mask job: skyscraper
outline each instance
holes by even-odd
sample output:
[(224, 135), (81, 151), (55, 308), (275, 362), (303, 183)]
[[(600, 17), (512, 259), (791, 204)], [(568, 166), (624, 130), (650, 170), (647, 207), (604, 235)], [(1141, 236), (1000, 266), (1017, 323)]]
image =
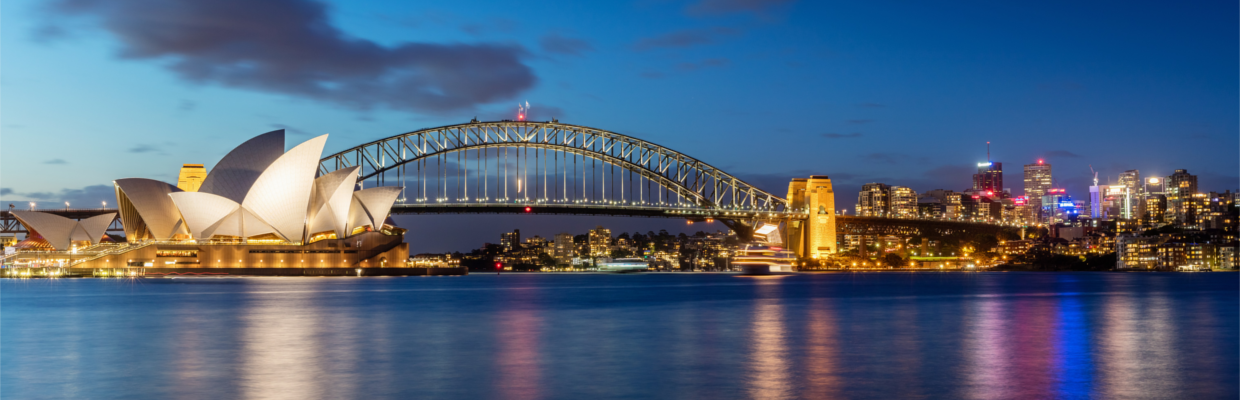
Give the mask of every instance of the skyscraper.
[[(1039, 159), (1036, 164), (1030, 164), (1024, 165), (1024, 195), (1027, 199), (1031, 209), (1035, 213), (1034, 218), (1040, 218), (1042, 207), (1042, 197), (1046, 195), (1046, 190), (1052, 187), (1052, 166)], [(1091, 202), (1093, 196), (1091, 191)]]
[(1125, 189), (1122, 201), (1121, 211), (1121, 217), (1125, 219), (1134, 219), (1138, 218), (1142, 215), (1143, 203), (1143, 194), (1141, 190), (1143, 184), (1138, 170), (1127, 170), (1120, 174), (1118, 184)]
[(1002, 197), (1003, 189), (1003, 182), (1002, 163), (998, 162), (984, 162), (978, 164), (978, 173), (973, 176), (973, 191), (981, 195)]
[(1167, 220), (1172, 220), (1179, 224), (1184, 224), (1191, 223), (1193, 214), (1192, 197), (1197, 191), (1197, 177), (1188, 173), (1185, 169), (1177, 169), (1173, 174), (1167, 177), (1164, 182), (1167, 203), (1166, 214)]
[(888, 197), (890, 205), (888, 216), (898, 218), (914, 218), (918, 216), (918, 199), (917, 192), (908, 187), (898, 186), (892, 186), (888, 193)]

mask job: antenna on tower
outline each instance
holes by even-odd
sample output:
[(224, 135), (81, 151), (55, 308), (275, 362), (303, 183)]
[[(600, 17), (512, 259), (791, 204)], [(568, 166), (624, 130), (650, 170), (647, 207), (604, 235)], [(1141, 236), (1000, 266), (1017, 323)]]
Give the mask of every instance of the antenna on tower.
[(1092, 164), (1089, 165), (1089, 166), (1093, 175), (1093, 184), (1094, 186), (1098, 186), (1098, 173), (1092, 168)]
[(987, 161), (990, 162), (991, 162), (990, 149), (990, 143), (991, 142), (987, 141)]

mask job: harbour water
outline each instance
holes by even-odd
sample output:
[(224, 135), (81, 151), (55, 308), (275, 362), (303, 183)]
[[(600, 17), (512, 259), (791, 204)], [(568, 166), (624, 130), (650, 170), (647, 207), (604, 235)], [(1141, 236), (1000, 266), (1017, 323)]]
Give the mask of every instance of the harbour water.
[(1015, 398), (1235, 399), (1240, 392), (1240, 282), (1233, 273), (834, 273), (748, 278), (729, 274), (480, 274), (463, 277), (100, 279), (0, 280), (0, 395), (15, 399), (247, 399), (436, 398), (479, 399), (743, 398), (980, 399)]

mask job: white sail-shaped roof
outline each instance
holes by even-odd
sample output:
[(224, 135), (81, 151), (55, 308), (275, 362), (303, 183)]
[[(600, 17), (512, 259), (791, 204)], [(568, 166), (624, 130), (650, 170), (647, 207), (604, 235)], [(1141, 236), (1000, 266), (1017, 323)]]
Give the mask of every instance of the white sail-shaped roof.
[(234, 236), (243, 238), (272, 233), (276, 233), (276, 230), (270, 225), (244, 208), (238, 208), (232, 213), (222, 218), (214, 224), (206, 228), (203, 232), (204, 237), (210, 237), (216, 235)]
[(210, 235), (206, 233), (208, 229), (227, 216), (236, 212), (241, 205), (225, 197), (209, 193), (199, 192), (176, 192), (169, 195), (180, 211), (190, 232), (194, 239), (209, 239)]
[[(168, 195), (172, 193), (181, 192), (178, 188), (165, 182), (142, 178), (130, 178), (113, 181), (116, 186), (125, 198), (118, 196), (117, 203), (123, 207), (126, 201), (133, 206), (139, 216), (148, 228), (152, 237), (158, 240), (166, 240), (179, 233), (188, 233), (179, 226), (180, 214), (175, 204)], [(123, 223), (132, 226), (140, 222), (132, 220), (133, 215), (123, 216)]]
[(284, 154), (285, 140), (284, 129), (269, 132), (255, 137), (245, 142), (231, 151), (213, 167), (199, 189), (199, 191), (218, 195), (229, 199), (237, 203), (242, 203), (256, 181), (268, 167)]
[(106, 232), (107, 228), (116, 217), (116, 213), (109, 213), (92, 217), (79, 221), (80, 228), (89, 236), (92, 244), (97, 244), (102, 238)]
[(380, 228), (390, 212), (391, 208), (401, 192), (401, 187), (377, 187), (354, 192), (353, 196), (356, 201), (352, 202), (355, 209), (350, 210), (350, 230), (365, 225), (370, 225), (376, 229)]
[(355, 166), (335, 171), (315, 179), (313, 194), (308, 214), (309, 228), (308, 233), (315, 233), (330, 230), (334, 231), (338, 238), (343, 238), (346, 234), (348, 212), (352, 198), (353, 190), (356, 185), (356, 176), (360, 166)]
[(320, 157), (328, 135), (321, 135), (297, 146), (278, 158), (257, 178), (242, 202), (242, 207), (270, 225), (278, 235), (289, 241), (296, 242), (303, 240), (312, 189)]
[(112, 213), (96, 216), (80, 222), (64, 217), (48, 213), (33, 211), (20, 211), (14, 210), (13, 214), (27, 229), (40, 235), (57, 250), (69, 250), (73, 241), (89, 241), (93, 244), (98, 243), (110, 222), (115, 218), (116, 214)]

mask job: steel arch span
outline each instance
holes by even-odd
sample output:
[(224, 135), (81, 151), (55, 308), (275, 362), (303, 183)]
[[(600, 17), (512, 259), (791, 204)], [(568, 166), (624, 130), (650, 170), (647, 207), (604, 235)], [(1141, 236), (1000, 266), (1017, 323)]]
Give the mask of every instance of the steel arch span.
[[(627, 135), (589, 127), (551, 122), (507, 121), (475, 122), (418, 130), (366, 143), (325, 157), (320, 161), (319, 172), (324, 174), (342, 168), (360, 166), (359, 183), (373, 181), (378, 185), (391, 185), (392, 174), (405, 185), (413, 165), (417, 168), (418, 180), (424, 188), (423, 168), (429, 160), (436, 160), (436, 199), (423, 196), (412, 199), (403, 194), (401, 204), (445, 205), (449, 203), (464, 204), (535, 204), (649, 206), (676, 209), (692, 208), (718, 210), (789, 212), (786, 200), (762, 190), (702, 161), (666, 147)], [(534, 180), (526, 180), (525, 195), (517, 199), (507, 197), (512, 164), (507, 159), (507, 149), (525, 150), (525, 165), (518, 159), (516, 168), (526, 179), (532, 169)], [(504, 193), (497, 189), (493, 197), (488, 185), (501, 179), (501, 165), (484, 163), (493, 149), (498, 160), (500, 150), (505, 150), (502, 168)], [(586, 182), (569, 191), (568, 174), (575, 180), (591, 175), (591, 195), (585, 195)], [(643, 185), (655, 184), (665, 197), (653, 197)], [(621, 168), (618, 191), (614, 171), (599, 173), (597, 168)], [(603, 175), (601, 197), (594, 192), (600, 185), (596, 178)], [(451, 191), (443, 178), (456, 181)], [(451, 165), (453, 177), (449, 178), (444, 165)], [(633, 174), (637, 175), (637, 185), (632, 184)], [(629, 173), (628, 184), (624, 180), (625, 172)], [(570, 155), (574, 157), (571, 166), (568, 161)], [(553, 168), (550, 157), (556, 156)]]

